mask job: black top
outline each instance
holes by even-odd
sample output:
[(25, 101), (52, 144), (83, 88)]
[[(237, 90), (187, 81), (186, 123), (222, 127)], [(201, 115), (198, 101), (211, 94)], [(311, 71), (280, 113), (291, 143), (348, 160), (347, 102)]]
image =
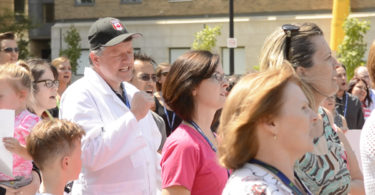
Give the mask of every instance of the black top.
[(364, 122), (364, 117), (361, 105), (361, 103), (358, 98), (346, 92), (345, 92), (342, 99), (341, 99), (336, 96), (336, 112), (344, 116), (347, 122), (348, 128), (349, 129), (362, 129)]
[[(165, 108), (161, 104), (156, 97), (154, 97), (155, 103), (155, 111), (158, 115), (162, 117), (165, 123), (166, 129), (166, 133), (167, 137), (179, 126), (182, 121), (183, 120), (172, 111)], [(173, 121), (173, 117), (174, 115), (174, 119)]]

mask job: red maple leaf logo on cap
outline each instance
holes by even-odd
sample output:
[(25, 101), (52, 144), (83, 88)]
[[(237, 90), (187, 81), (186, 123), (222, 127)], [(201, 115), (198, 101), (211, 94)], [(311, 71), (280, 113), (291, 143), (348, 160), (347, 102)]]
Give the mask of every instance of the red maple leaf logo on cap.
[(112, 25), (114, 29), (119, 31), (123, 30), (123, 27), (119, 20), (111, 20)]

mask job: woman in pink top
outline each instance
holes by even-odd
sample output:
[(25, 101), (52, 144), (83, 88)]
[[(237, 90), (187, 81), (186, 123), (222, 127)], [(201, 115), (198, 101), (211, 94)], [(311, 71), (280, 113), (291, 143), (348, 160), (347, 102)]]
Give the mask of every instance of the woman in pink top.
[(226, 182), (228, 178), (228, 171), (219, 165), (216, 155), (217, 142), (215, 137), (210, 128), (215, 112), (222, 107), (225, 101), (226, 90), (227, 84), (220, 61), (219, 56), (206, 51), (190, 51), (179, 57), (173, 64), (163, 86), (162, 92), (165, 101), (168, 105), (183, 121), (168, 138), (163, 148), (161, 164), (162, 170), (162, 194), (176, 194), (180, 195), (189, 194), (204, 194), (217, 195), (221, 194)]
[[(31, 89), (31, 76), (27, 66), (12, 64), (9, 64), (0, 66), (0, 109), (8, 109), (15, 110), (15, 124), (14, 137), (7, 137), (3, 138), (3, 142), (6, 149), (13, 153), (13, 176), (4, 174), (0, 172), (0, 184), (3, 188), (0, 190), (0, 194), (3, 194), (5, 188), (8, 194), (12, 192), (16, 194), (26, 193), (27, 194), (35, 194), (36, 191), (39, 185), (39, 181), (38, 181), (32, 182), (39, 179), (34, 177), (32, 171), (33, 168), (30, 155), (27, 153), (25, 145), (26, 143), (26, 138), (35, 124), (39, 121), (39, 117), (27, 111), (26, 106)], [(33, 185), (29, 185), (29, 184), (33, 182)]]

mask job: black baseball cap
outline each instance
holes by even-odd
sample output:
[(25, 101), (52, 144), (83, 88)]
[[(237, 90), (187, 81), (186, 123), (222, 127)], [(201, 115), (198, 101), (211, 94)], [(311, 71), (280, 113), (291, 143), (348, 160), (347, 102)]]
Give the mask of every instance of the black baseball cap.
[(89, 30), (88, 38), (90, 46), (90, 50), (94, 50), (99, 48), (102, 46), (113, 46), (118, 44), (130, 37), (136, 38), (142, 36), (142, 34), (138, 33), (129, 33), (123, 24), (118, 19), (110, 17), (106, 17), (104, 18), (100, 18), (93, 24), (92, 25)]

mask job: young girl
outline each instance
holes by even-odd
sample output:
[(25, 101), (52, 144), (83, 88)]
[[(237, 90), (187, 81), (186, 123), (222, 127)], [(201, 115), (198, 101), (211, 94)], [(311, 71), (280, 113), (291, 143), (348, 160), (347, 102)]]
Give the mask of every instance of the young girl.
[[(28, 67), (24, 65), (8, 64), (0, 66), (0, 109), (8, 109), (15, 110), (15, 124), (14, 137), (7, 137), (3, 138), (4, 145), (7, 150), (13, 153), (13, 177), (0, 172), (0, 185), (5, 188), (0, 189), (0, 194), (5, 194), (4, 189), (7, 189), (7, 194), (19, 194), (16, 192), (28, 194), (35, 194), (37, 188), (33, 185), (29, 185), (33, 180), (32, 171), (33, 167), (30, 156), (28, 154), (25, 147), (26, 141), (26, 136), (29, 135), (31, 128), (39, 121), (39, 117), (31, 113), (26, 109), (26, 105), (31, 89), (31, 76)], [(14, 190), (23, 187), (21, 191)]]
[(26, 62), (30, 67), (30, 69), (32, 76), (33, 91), (31, 100), (28, 105), (28, 109), (37, 115), (42, 118), (53, 118), (47, 110), (51, 109), (56, 107), (56, 103), (57, 91), (59, 85), (59, 81), (57, 80), (58, 74), (56, 68), (54, 67), (46, 61), (42, 59), (34, 58), (36, 59), (31, 59)]

